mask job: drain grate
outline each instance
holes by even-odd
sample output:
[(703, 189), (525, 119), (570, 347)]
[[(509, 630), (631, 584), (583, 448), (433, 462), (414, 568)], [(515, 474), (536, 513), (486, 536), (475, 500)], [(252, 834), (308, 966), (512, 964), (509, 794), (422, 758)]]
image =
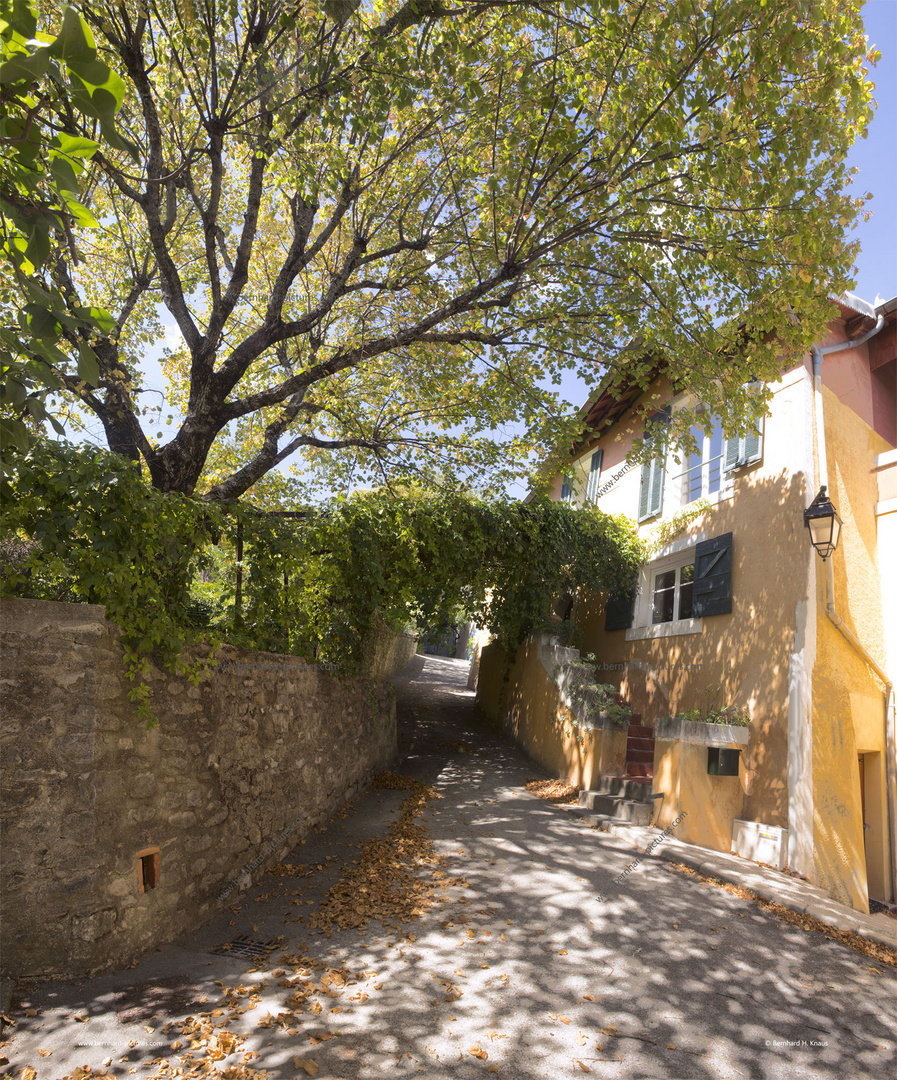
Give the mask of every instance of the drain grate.
[(248, 959), (257, 959), (266, 957), (271, 950), (278, 948), (278, 939), (271, 939), (267, 941), (254, 940), (247, 937), (239, 937), (230, 942), (218, 946), (211, 951), (216, 954), (223, 954)]
[(158, 1017), (169, 1017), (192, 1013), (203, 1009), (203, 1004), (200, 1000), (203, 994), (199, 987), (190, 983), (185, 983), (182, 978), (159, 981), (149, 985), (133, 986), (117, 992), (115, 996), (115, 1005), (117, 1020), (123, 1024), (127, 1024), (148, 1021)]

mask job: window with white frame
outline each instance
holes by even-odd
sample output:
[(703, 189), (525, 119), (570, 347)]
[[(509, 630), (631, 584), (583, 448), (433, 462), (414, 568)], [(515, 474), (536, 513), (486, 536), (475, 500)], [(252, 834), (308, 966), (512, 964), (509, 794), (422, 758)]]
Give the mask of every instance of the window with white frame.
[(562, 485), (560, 499), (561, 501), (570, 502), (573, 500), (573, 481), (571, 475), (564, 475)]
[(664, 568), (652, 574), (652, 625), (674, 622), (692, 618), (693, 600), (694, 561), (685, 564)]
[(681, 504), (685, 505), (698, 499), (719, 493), (724, 483), (724, 438), (722, 430), (718, 424), (714, 424), (708, 435), (700, 425), (692, 427), (690, 433), (697, 445), (697, 451), (686, 456), (684, 468), (673, 480), (677, 484)]

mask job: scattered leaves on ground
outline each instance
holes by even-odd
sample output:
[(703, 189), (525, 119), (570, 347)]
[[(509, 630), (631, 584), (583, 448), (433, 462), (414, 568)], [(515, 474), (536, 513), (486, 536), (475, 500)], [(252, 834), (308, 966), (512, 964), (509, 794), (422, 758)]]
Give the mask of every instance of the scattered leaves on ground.
[(897, 951), (883, 944), (866, 939), (850, 931), (842, 931), (807, 914), (796, 912), (776, 902), (767, 900), (746, 888), (703, 875), (689, 867), (678, 863), (664, 863), (670, 871), (697, 878), (703, 884), (712, 885), (740, 898), (751, 901), (762, 910), (790, 924), (807, 931), (816, 931), (852, 949), (889, 966), (897, 967)]
[[(421, 814), (429, 800), (440, 797), (434, 788), (409, 777), (385, 771), (374, 776), (373, 787), (408, 791), (409, 795), (401, 805), (398, 819), (390, 826), (385, 837), (372, 839), (361, 849), (356, 865), (346, 865), (339, 880), (328, 891), (308, 925), (329, 935), (335, 930), (368, 928), (368, 920), (375, 918), (385, 923), (410, 921), (421, 916), (438, 902), (431, 873), (425, 878), (417, 875), (426, 867), (432, 871), (445, 861), (434, 854), (432, 842), (425, 827), (414, 823), (414, 818)], [(451, 883), (450, 879), (440, 878), (440, 887)]]
[(580, 788), (573, 786), (562, 780), (541, 780), (533, 778), (526, 781), (525, 788), (531, 794), (541, 799), (558, 804), (564, 805), (577, 804)]

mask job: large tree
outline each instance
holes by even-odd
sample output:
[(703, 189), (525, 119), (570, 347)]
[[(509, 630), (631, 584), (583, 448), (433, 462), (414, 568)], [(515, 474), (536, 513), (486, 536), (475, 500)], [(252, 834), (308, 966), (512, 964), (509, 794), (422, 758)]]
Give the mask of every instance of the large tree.
[[(807, 347), (828, 314), (826, 295), (847, 286), (852, 251), (844, 236), (863, 202), (847, 195), (844, 156), (870, 120), (865, 45), (857, 0), (597, 0), (562, 3), (513, 0), (98, 0), (81, 6), (102, 58), (120, 74), (126, 89), (118, 126), (140, 148), (141, 164), (106, 146), (91, 159), (90, 207), (102, 228), (78, 239), (87, 258), (76, 268), (60, 246), (52, 272), (73, 306), (95, 303), (114, 314), (115, 329), (88, 335), (100, 369), (92, 386), (61, 364), (58, 373), (72, 395), (101, 420), (110, 448), (144, 462), (156, 488), (219, 498), (239, 496), (295, 452), (375, 476), (415, 469), (438, 476), (498, 468), (518, 452), (550, 446), (565, 429), (543, 384), (565, 367), (644, 381), (656, 360), (731, 426), (763, 406), (741, 390), (750, 376), (771, 377), (779, 355)], [(172, 439), (150, 425), (140, 360), (165, 337), (165, 308), (181, 336), (166, 352), (175, 409)], [(92, 137), (80, 114), (60, 109), (56, 122), (72, 135)], [(505, 443), (487, 433), (510, 420), (519, 426)], [(68, 332), (74, 358), (84, 330)]]

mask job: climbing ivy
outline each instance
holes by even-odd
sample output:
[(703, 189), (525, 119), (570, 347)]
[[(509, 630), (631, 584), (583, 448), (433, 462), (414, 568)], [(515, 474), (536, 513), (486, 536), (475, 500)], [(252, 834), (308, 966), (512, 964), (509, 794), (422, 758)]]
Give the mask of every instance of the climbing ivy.
[(191, 582), (205, 560), (204, 549), (212, 537), (218, 511), (184, 497), (163, 496), (144, 483), (134, 462), (98, 449), (37, 441), (26, 453), (16, 455), (14, 476), (4, 486), (0, 523), (4, 538), (20, 541), (16, 556), (3, 567), (2, 593), (105, 605), (107, 617), (122, 627), (122, 645), (132, 687), (130, 695), (143, 719), (153, 722), (144, 675), (149, 657), (154, 654), (171, 670), (198, 676), (198, 671), (180, 661), (183, 644), (200, 636), (190, 625)]
[(108, 617), (120, 625), (136, 703), (149, 719), (144, 671), (151, 654), (172, 670), (198, 671), (181, 663), (182, 645), (201, 638), (301, 656), (351, 675), (362, 670), (370, 637), (386, 628), (397, 631), (409, 624), (432, 625), (446, 611), (461, 612), (485, 626), (512, 653), (530, 631), (548, 626), (553, 597), (578, 590), (621, 590), (631, 587), (644, 551), (629, 520), (542, 500), (527, 504), (486, 501), (465, 491), (436, 492), (416, 487), (362, 492), (287, 515), (261, 513), (248, 503), (214, 504), (156, 491), (144, 482), (134, 462), (97, 450), (44, 442), (19, 455), (0, 519), (5, 537), (19, 544), (18, 555), (4, 570), (2, 588), (8, 594), (105, 604)]

